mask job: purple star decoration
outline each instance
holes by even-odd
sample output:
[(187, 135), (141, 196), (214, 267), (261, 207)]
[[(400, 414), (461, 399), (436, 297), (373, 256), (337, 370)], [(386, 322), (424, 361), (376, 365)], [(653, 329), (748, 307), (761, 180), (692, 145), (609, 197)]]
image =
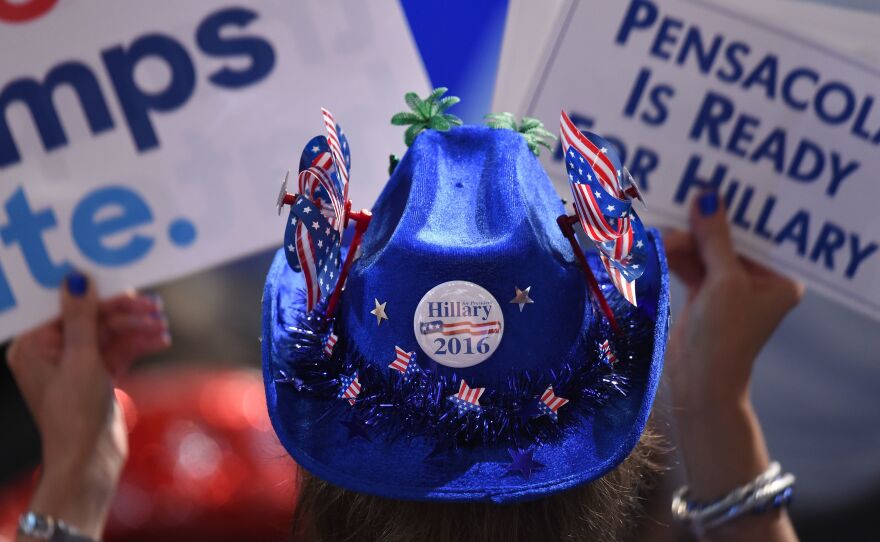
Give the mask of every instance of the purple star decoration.
[(534, 460), (533, 457), (535, 450), (531, 447), (525, 450), (515, 448), (509, 448), (508, 450), (512, 459), (512, 464), (508, 465), (505, 475), (515, 472), (517, 472), (527, 480), (529, 480), (533, 472), (545, 467), (546, 466)]
[(371, 441), (369, 429), (369, 425), (360, 419), (354, 417), (350, 419), (339, 422), (348, 429), (348, 438), (351, 439), (361, 437), (368, 441)]
[(524, 402), (521, 407), (514, 412), (513, 416), (518, 420), (520, 424), (525, 424), (532, 419), (543, 415), (544, 413), (540, 399), (536, 399), (536, 400)]

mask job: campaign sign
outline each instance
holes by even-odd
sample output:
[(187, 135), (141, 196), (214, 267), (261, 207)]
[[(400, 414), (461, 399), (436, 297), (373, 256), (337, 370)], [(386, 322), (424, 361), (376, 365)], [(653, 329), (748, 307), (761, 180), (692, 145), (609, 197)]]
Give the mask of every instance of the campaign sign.
[(224, 3), (202, 0), (181, 2), (119, 1), (59, 2), (50, 0), (0, 1), (0, 227), (0, 341), (57, 313), (59, 283), (73, 267), (94, 274), (101, 295), (110, 295), (127, 287), (153, 284), (281, 243), (286, 217), (279, 217), (275, 208), (276, 195), (287, 168), (296, 169), (303, 145), (314, 135), (325, 133), (320, 107), (328, 107), (345, 130), (352, 149), (350, 195), (355, 209), (370, 206), (387, 177), (387, 155), (403, 150), (402, 132), (389, 124), (390, 115), (402, 108), (405, 91), (425, 91), (429, 87), (399, 4), (256, 1)]
[[(818, 45), (722, 7), (697, 0), (632, 0), (624, 2), (572, 2), (563, 15), (523, 112), (556, 126), (562, 106), (580, 128), (600, 133), (613, 143), (647, 199), (647, 208), (638, 211), (655, 224), (685, 227), (691, 200), (704, 189), (715, 188), (725, 202), (738, 248), (746, 255), (803, 280), (816, 289), (872, 317), (880, 319), (880, 186), (875, 178), (880, 167), (880, 99), (880, 71)], [(542, 160), (562, 192), (569, 192), (560, 145)]]

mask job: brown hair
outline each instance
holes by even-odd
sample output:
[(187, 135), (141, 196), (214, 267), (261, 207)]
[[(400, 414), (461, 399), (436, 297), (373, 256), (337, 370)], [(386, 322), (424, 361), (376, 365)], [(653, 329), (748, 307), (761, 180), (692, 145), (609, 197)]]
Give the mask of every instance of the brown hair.
[(340, 542), (351, 541), (374, 542), (462, 542), (493, 541), (516, 542), (537, 541), (617, 541), (631, 538), (642, 514), (642, 501), (660, 470), (660, 456), (664, 450), (660, 437), (648, 427), (632, 453), (615, 469), (596, 481), (538, 500), (507, 505), (484, 503), (450, 503), (399, 501), (357, 493), (337, 487), (303, 472), (299, 499), (294, 517), (293, 540), (299, 542)]

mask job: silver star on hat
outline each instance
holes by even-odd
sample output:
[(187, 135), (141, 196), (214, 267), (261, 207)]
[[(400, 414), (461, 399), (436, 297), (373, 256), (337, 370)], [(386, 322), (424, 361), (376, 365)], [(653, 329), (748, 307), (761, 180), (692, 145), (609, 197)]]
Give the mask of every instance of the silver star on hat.
[(515, 286), (516, 296), (508, 303), (515, 303), (519, 305), (519, 309), (521, 313), (526, 304), (530, 304), (535, 302), (529, 297), (530, 286), (522, 290)]
[(375, 308), (369, 312), (377, 317), (377, 325), (381, 325), (382, 319), (389, 319), (385, 312), (385, 308), (388, 302), (379, 303), (378, 299), (374, 299)]

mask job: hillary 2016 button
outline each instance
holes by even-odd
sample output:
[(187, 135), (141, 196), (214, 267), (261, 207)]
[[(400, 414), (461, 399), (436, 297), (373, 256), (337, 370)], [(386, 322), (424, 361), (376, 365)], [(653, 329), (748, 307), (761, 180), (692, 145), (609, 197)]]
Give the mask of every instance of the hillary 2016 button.
[(437, 363), (454, 368), (470, 367), (485, 361), (495, 352), (502, 339), (504, 328), (504, 320), (499, 303), (488, 291), (477, 284), (465, 281), (450, 281), (438, 285), (427, 292), (418, 304), (414, 317), (414, 332), (421, 349)]

